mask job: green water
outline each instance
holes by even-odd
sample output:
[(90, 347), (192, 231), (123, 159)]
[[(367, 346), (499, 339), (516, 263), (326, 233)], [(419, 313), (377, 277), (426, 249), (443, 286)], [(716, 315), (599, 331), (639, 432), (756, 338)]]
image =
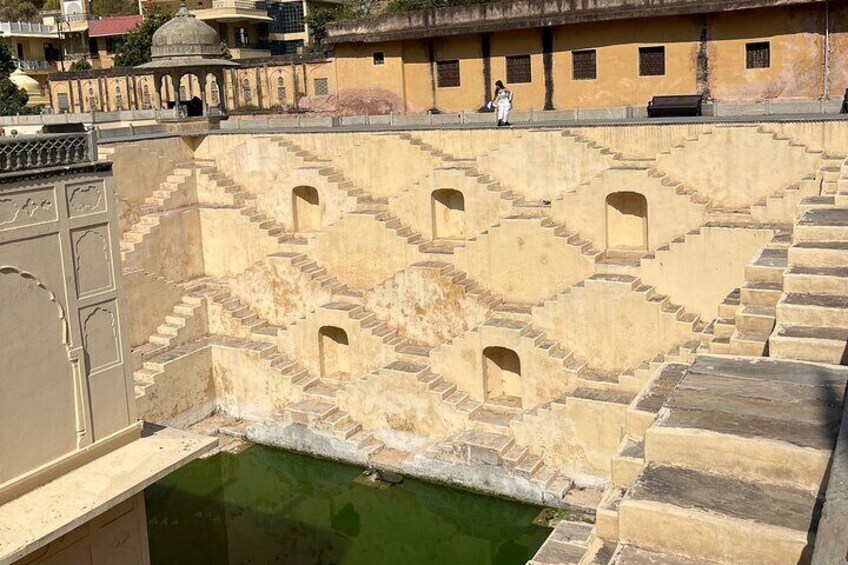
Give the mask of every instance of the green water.
[(190, 464), (147, 489), (146, 497), (152, 565), (202, 564), (207, 565), (524, 565), (551, 531), (531, 524), (539, 508), (407, 479), (401, 485), (381, 490), (353, 483), (362, 469), (255, 445), (237, 456), (224, 453)]

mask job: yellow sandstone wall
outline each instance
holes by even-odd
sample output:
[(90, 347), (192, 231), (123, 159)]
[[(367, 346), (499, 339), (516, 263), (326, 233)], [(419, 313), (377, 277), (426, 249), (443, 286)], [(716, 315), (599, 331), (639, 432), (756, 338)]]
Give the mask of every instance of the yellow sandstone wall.
[[(259, 135), (210, 135), (197, 140), (192, 180), (173, 188), (156, 213), (142, 207), (139, 198), (155, 190), (142, 183), (115, 184), (137, 226), (151, 226), (148, 234), (122, 241), (129, 292), (131, 342), (144, 366), (136, 372), (139, 411), (153, 421), (189, 422), (217, 408), (247, 420), (292, 419), (324, 431), (400, 434), (416, 449), (445, 447), (457, 433), (472, 430), (498, 434), (570, 477), (604, 482), (623, 435), (639, 427), (624, 417), (659, 366), (686, 361), (711, 334), (703, 334), (729, 291), (747, 284), (745, 267), (795, 218), (800, 190), (817, 194), (822, 187), (824, 152), (846, 154), (848, 130), (832, 121), (781, 124), (587, 127), (551, 130), (389, 132)], [(316, 189), (318, 222), (309, 230), (294, 232), (292, 190), (305, 186)], [(148, 159), (158, 141), (133, 143), (139, 159)], [(174, 336), (153, 338), (161, 348), (153, 352), (144, 335), (155, 331)], [(449, 211), (433, 192), (454, 190)], [(339, 413), (326, 420), (314, 414), (328, 406)], [(114, 155), (128, 155), (128, 149), (116, 143)], [(644, 218), (631, 204), (645, 201)], [(197, 327), (208, 327), (208, 335), (198, 340)], [(630, 194), (628, 207), (615, 199)]]

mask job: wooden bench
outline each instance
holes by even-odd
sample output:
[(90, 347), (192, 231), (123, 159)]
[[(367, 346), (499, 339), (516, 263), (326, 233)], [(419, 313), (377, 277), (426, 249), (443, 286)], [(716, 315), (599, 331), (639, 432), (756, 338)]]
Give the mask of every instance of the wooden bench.
[(85, 125), (82, 123), (70, 122), (72, 123), (45, 124), (42, 129), (42, 133), (48, 134), (73, 133), (85, 133), (86, 131)]
[(655, 96), (649, 101), (647, 109), (649, 117), (697, 116), (701, 116), (702, 102), (703, 100), (702, 95), (668, 95), (664, 96)]

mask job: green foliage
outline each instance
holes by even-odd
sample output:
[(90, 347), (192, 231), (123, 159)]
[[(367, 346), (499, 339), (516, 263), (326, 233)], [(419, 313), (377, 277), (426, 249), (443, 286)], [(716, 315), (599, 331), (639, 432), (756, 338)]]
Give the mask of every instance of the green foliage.
[(353, 9), (347, 5), (342, 6), (326, 7), (318, 7), (311, 9), (306, 18), (306, 22), (312, 42), (309, 46), (309, 50), (315, 52), (325, 50), (325, 42), (327, 35), (327, 25), (333, 22), (351, 18), (355, 16)]
[(232, 55), (226, 43), (227, 42), (222, 41), (220, 45), (221, 49), (221, 58), (226, 60), (230, 60), (232, 59)]
[(16, 68), (15, 62), (9, 44), (4, 40), (0, 40), (0, 78), (7, 78)]
[(92, 0), (91, 4), (91, 8), (94, 13), (103, 16), (118, 16), (138, 14), (138, 4), (133, 0)]
[(70, 71), (82, 71), (91, 70), (93, 67), (86, 58), (76, 59), (70, 66)]
[(386, 11), (394, 13), (445, 7), (471, 5), (488, 3), (493, 0), (389, 0)]
[(28, 21), (30, 22), (39, 21), (39, 13), (43, 6), (43, 0), (3, 0), (0, 4), (0, 21)]
[(26, 92), (19, 88), (6, 76), (0, 78), (0, 115), (13, 115), (30, 113), (26, 106), (28, 99)]
[(134, 29), (127, 33), (124, 40), (117, 49), (114, 58), (114, 66), (119, 67), (133, 67), (150, 61), (152, 37), (155, 31), (162, 25), (171, 19), (171, 14), (152, 10), (147, 12), (141, 24)]

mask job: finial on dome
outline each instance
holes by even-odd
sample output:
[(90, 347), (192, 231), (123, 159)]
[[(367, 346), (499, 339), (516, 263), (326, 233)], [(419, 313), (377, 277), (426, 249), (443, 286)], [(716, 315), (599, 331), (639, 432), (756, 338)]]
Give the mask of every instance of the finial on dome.
[(186, 16), (190, 15), (187, 8), (185, 0), (180, 0), (179, 6), (177, 11), (175, 15), (178, 16)]

